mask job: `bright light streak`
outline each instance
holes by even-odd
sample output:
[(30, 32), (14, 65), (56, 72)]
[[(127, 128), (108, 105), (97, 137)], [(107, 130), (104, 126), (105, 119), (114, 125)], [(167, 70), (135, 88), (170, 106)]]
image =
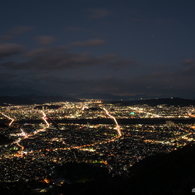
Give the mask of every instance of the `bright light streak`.
[(29, 135), (22, 130), (24, 129), (21, 129), (21, 133), (22, 132), (20, 135), (25, 137)]
[(46, 178), (45, 177), (44, 182), (48, 184), (50, 181)]
[(50, 125), (46, 119), (46, 115), (42, 110), (41, 112), (43, 116), (42, 119), (43, 119), (47, 126), (48, 129)]
[(11, 126), (11, 125), (14, 121), (14, 119), (8, 116), (1, 112), (2, 115), (11, 120), (11, 123), (10, 121), (9, 126)]
[(85, 106), (83, 106), (82, 111), (86, 109), (89, 109), (89, 107)]
[(188, 113), (189, 116), (195, 118), (195, 115), (193, 115), (190, 113)]
[(121, 134), (122, 135), (120, 130), (120, 126), (119, 126), (117, 121), (115, 117), (109, 114), (109, 113), (104, 107), (103, 109), (109, 117), (113, 119), (116, 125), (116, 128), (117, 130), (120, 138)]
[(16, 144), (20, 147), (21, 147), (22, 152), (24, 150), (24, 146), (23, 146), (18, 143)]

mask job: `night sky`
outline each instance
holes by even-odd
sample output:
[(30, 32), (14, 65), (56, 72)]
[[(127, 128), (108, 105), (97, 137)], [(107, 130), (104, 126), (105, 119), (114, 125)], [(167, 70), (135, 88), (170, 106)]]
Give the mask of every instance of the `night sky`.
[(6, 0), (1, 2), (0, 9), (0, 87), (14, 86), (17, 87), (29, 87), (34, 89), (63, 95), (67, 94), (92, 93), (108, 93), (116, 95), (133, 95), (140, 94), (162, 96), (167, 96), (195, 98), (195, 0), (167, 0), (163, 1), (151, 0), (30, 0)]

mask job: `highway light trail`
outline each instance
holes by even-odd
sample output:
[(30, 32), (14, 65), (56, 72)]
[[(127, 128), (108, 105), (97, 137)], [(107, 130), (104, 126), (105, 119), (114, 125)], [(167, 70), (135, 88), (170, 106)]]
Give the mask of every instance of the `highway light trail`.
[(11, 120), (11, 123), (10, 121), (9, 126), (11, 126), (11, 125), (14, 121), (14, 119), (8, 116), (1, 112), (2, 115)]
[(116, 125), (116, 128), (117, 130), (120, 138), (121, 134), (122, 135), (120, 130), (120, 126), (119, 126), (117, 121), (115, 117), (109, 114), (109, 113), (104, 107), (103, 109), (109, 117), (113, 119)]
[(195, 118), (195, 115), (193, 115), (190, 113), (188, 113), (189, 116)]
[(50, 125), (46, 119), (47, 118), (45, 113), (42, 111), (41, 112), (43, 116), (42, 118), (45, 123), (46, 123), (47, 127), (48, 129)]
[[(23, 140), (33, 136), (33, 134), (29, 134), (25, 133), (21, 128), (21, 132), (23, 132), (18, 135), (23, 136), (23, 138), (20, 138), (15, 141), (16, 142), (11, 143), (11, 145), (14, 144), (18, 145), (21, 149), (21, 151), (17, 153), (20, 155), (23, 153), (24, 148), (25, 147), (19, 144), (22, 140)], [(37, 133), (42, 132), (46, 130), (44, 129), (39, 129), (38, 132), (37, 130), (35, 134), (34, 132), (34, 135), (39, 134)]]
[[(19, 142), (32, 136), (33, 136), (33, 135), (25, 133), (21, 128), (21, 132), (20, 136), (23, 136), (23, 139), (20, 138), (14, 142), (12, 142), (16, 144), (21, 148), (21, 152), (19, 152), (20, 155), (23, 150), (24, 150), (24, 146), (20, 145)], [(42, 116), (43, 114), (42, 118), (45, 123), (46, 123), (48, 129), (50, 125), (49, 123), (48, 123), (46, 114), (42, 111), (41, 110)], [(34, 135), (42, 131), (46, 131), (43, 129), (38, 130), (35, 134), (34, 132)], [(11, 118), (7, 116), (2, 113), (3, 115), (10, 119), (11, 119)]]
[(89, 107), (85, 106), (83, 106), (82, 111), (86, 110), (84, 109), (89, 109)]

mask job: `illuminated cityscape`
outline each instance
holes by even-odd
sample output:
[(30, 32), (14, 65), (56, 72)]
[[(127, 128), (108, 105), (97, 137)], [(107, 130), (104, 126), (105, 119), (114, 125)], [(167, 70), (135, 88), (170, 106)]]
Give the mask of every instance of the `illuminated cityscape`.
[[(123, 176), (129, 174), (129, 168), (135, 163), (149, 156), (161, 153), (167, 153), (194, 142), (195, 136), (194, 129), (194, 125), (189, 123), (174, 123), (170, 119), (191, 119), (194, 115), (188, 113), (194, 113), (194, 106), (182, 107), (177, 107), (162, 105), (152, 107), (147, 105), (124, 106), (110, 103), (105, 103), (95, 100), (87, 100), (84, 102), (62, 102), (50, 103), (42, 105), (20, 105), (1, 107), (1, 121), (7, 122), (8, 127), (1, 127), (1, 134), (12, 140), (9, 144), (1, 145), (1, 151), (0, 155), (1, 161), (1, 170), (0, 181), (3, 182), (29, 181), (50, 178), (55, 174), (55, 167), (64, 163), (70, 162), (95, 164), (94, 165), (107, 168), (110, 174)], [(117, 122), (123, 120), (144, 119), (150, 120), (154, 118), (167, 118), (164, 124), (157, 123), (151, 124), (131, 124), (131, 122), (124, 124)], [(87, 123), (84, 119), (88, 119)]]

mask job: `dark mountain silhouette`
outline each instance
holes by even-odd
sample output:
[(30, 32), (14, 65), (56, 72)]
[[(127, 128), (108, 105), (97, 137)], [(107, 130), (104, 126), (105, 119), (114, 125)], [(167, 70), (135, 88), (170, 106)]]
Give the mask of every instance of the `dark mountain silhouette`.
[(75, 98), (59, 96), (46, 96), (28, 95), (23, 95), (21, 96), (0, 96), (0, 105), (3, 106), (10, 104), (21, 105), (41, 104), (49, 102), (69, 101), (70, 102), (77, 102), (81, 101)]
[(142, 98), (143, 99), (153, 99), (157, 97), (155, 96), (151, 96), (143, 95), (139, 94), (134, 96), (122, 96), (109, 94), (103, 93), (80, 93), (82, 94), (73, 95), (72, 97), (78, 98), (91, 99), (97, 99), (113, 101), (118, 101), (120, 100), (125, 101), (134, 100), (138, 100)]
[(178, 106), (176, 105), (182, 106), (186, 106), (195, 105), (195, 100), (190, 99), (176, 98), (159, 98), (161, 99), (156, 99), (140, 100), (135, 101), (121, 102), (116, 102), (114, 103), (119, 103), (125, 106), (136, 105), (140, 105), (147, 104), (151, 106), (157, 106), (155, 105), (165, 104), (170, 106), (171, 105)]

